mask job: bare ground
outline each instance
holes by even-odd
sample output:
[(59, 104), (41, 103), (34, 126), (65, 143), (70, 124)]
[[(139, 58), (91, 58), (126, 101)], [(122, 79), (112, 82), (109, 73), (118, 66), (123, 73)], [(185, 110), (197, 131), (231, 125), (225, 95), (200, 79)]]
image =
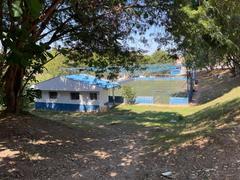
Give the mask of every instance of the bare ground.
[(105, 179), (134, 179), (138, 180), (145, 179), (167, 179), (160, 174), (170, 170), (173, 174), (170, 178), (183, 180), (190, 179), (214, 179), (218, 180), (225, 179), (237, 180), (240, 176), (240, 132), (240, 127), (219, 130), (209, 137), (202, 137), (186, 143), (166, 151), (161, 149), (155, 150), (148, 144), (149, 132), (165, 130), (157, 128), (138, 127), (122, 124), (112, 124), (99, 126), (92, 129), (84, 129), (71, 127), (55, 122), (28, 115), (19, 117), (9, 116), (0, 117), (0, 179)]
[(239, 76), (235, 77), (231, 77), (231, 73), (227, 70), (215, 70), (211, 72), (206, 72), (202, 71), (197, 73), (197, 79), (199, 82), (195, 87), (196, 91), (193, 96), (193, 104), (198, 105), (206, 103), (219, 97), (230, 91), (234, 88), (238, 86), (239, 86), (240, 78)]

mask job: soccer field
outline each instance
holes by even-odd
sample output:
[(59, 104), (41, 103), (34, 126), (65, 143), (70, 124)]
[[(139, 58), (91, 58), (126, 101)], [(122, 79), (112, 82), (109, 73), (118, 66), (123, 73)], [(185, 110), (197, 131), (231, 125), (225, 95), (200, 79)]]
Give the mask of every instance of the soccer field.
[[(121, 83), (121, 86), (129, 86), (133, 88), (136, 93), (136, 96), (152, 96), (154, 97), (154, 101), (155, 103), (164, 104), (168, 104), (170, 96), (177, 96), (179, 97), (186, 96), (187, 92), (187, 85), (186, 81), (182, 80), (131, 80), (133, 81), (129, 81)], [(122, 95), (121, 89), (117, 89), (115, 93), (118, 97)]]

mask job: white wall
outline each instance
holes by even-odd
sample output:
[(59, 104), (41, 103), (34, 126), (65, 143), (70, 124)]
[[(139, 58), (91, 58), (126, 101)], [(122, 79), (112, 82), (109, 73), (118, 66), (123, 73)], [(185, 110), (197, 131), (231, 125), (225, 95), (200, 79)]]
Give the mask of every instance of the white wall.
[(104, 104), (108, 102), (108, 90), (102, 90), (98, 92), (97, 93), (97, 100), (90, 100), (90, 92), (79, 92), (80, 94), (79, 100), (72, 100), (70, 95), (71, 91), (56, 91), (58, 92), (58, 96), (57, 99), (50, 99), (49, 96), (49, 91), (42, 91), (42, 98), (40, 99), (36, 99), (36, 102), (56, 103), (73, 104), (90, 105), (98, 105), (101, 107), (105, 106)]
[(100, 96), (99, 95), (99, 100), (100, 106), (105, 106), (106, 103), (108, 103), (108, 90), (103, 90), (99, 92)]

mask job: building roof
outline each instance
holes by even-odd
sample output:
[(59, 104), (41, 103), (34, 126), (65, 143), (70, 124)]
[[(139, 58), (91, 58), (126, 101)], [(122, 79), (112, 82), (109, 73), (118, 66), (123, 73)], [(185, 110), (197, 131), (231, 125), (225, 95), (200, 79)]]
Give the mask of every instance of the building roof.
[(40, 90), (53, 91), (79, 91), (99, 91), (102, 89), (107, 89), (116, 88), (120, 87), (120, 83), (112, 82), (108, 80), (97, 78), (97, 77), (85, 74), (77, 74), (73, 75), (60, 76), (41, 82), (30, 87)]
[(91, 85), (95, 85), (104, 89), (108, 89), (120, 87), (120, 84), (116, 82), (110, 82), (110, 81), (105, 79), (101, 79), (91, 75), (85, 74), (76, 74), (74, 75), (70, 75), (64, 76), (68, 79), (74, 80), (75, 81), (79, 81), (83, 83)]

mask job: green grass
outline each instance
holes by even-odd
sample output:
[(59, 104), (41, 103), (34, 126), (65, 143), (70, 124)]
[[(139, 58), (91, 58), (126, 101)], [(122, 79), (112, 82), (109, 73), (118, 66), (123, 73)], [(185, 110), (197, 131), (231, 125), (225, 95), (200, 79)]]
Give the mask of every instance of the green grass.
[[(147, 128), (150, 132), (149, 141), (146, 143), (154, 148), (162, 148), (166, 150), (172, 147), (175, 147), (183, 143), (194, 140), (194, 139), (207, 136), (213, 133), (218, 129), (225, 128), (229, 128), (240, 123), (240, 87), (236, 87), (226, 93), (217, 88), (215, 90), (219, 97), (204, 104), (196, 106), (176, 106), (150, 105), (121, 105), (105, 113), (89, 114), (75, 113), (53, 112), (49, 111), (47, 112), (37, 111), (33, 112), (35, 115), (63, 123), (69, 126), (88, 129), (94, 129), (96, 132), (100, 126), (108, 126), (113, 123), (115, 123), (123, 128), (127, 130), (139, 130)], [(176, 119), (176, 123), (171, 121)], [(219, 90), (223, 93), (220, 95)], [(226, 87), (229, 84), (225, 84)]]
[[(145, 126), (157, 127), (157, 126), (165, 129), (164, 133), (153, 132), (152, 136), (153, 144), (157, 146), (160, 144), (156, 142), (164, 142), (160, 145), (169, 148), (178, 145), (187, 141), (189, 141), (199, 137), (202, 137), (212, 133), (217, 129), (225, 127), (225, 128), (234, 126), (239, 123), (240, 119), (240, 86), (227, 93), (223, 95), (223, 96), (205, 104), (197, 106), (181, 107), (154, 106), (124, 106), (119, 109), (124, 109), (141, 115), (143, 119), (138, 122)], [(149, 118), (153, 112), (158, 112), (160, 113), (155, 113), (156, 117), (155, 121), (150, 121)], [(178, 122), (173, 124), (169, 121), (172, 119), (178, 120)], [(144, 115), (149, 114), (148, 119)]]
[[(136, 80), (134, 81), (130, 81), (123, 84), (121, 85), (126, 85), (132, 87), (136, 93), (136, 96), (154, 96), (156, 100), (156, 103), (164, 104), (168, 104), (169, 102), (169, 97), (172, 96), (185, 92), (184, 95), (186, 95), (186, 83), (185, 81), (173, 80), (151, 80), (147, 81), (141, 80)], [(117, 90), (116, 90), (115, 94), (117, 95), (121, 95), (121, 89)]]
[[(44, 68), (43, 73), (39, 74), (37, 74), (36, 79), (37, 81), (41, 82), (57, 76), (62, 75), (65, 73), (61, 68), (65, 68), (67, 67), (66, 63), (67, 57), (61, 54), (60, 54), (51, 61), (46, 64), (45, 64)], [(51, 52), (55, 57), (56, 53), (55, 51), (54, 51)]]

